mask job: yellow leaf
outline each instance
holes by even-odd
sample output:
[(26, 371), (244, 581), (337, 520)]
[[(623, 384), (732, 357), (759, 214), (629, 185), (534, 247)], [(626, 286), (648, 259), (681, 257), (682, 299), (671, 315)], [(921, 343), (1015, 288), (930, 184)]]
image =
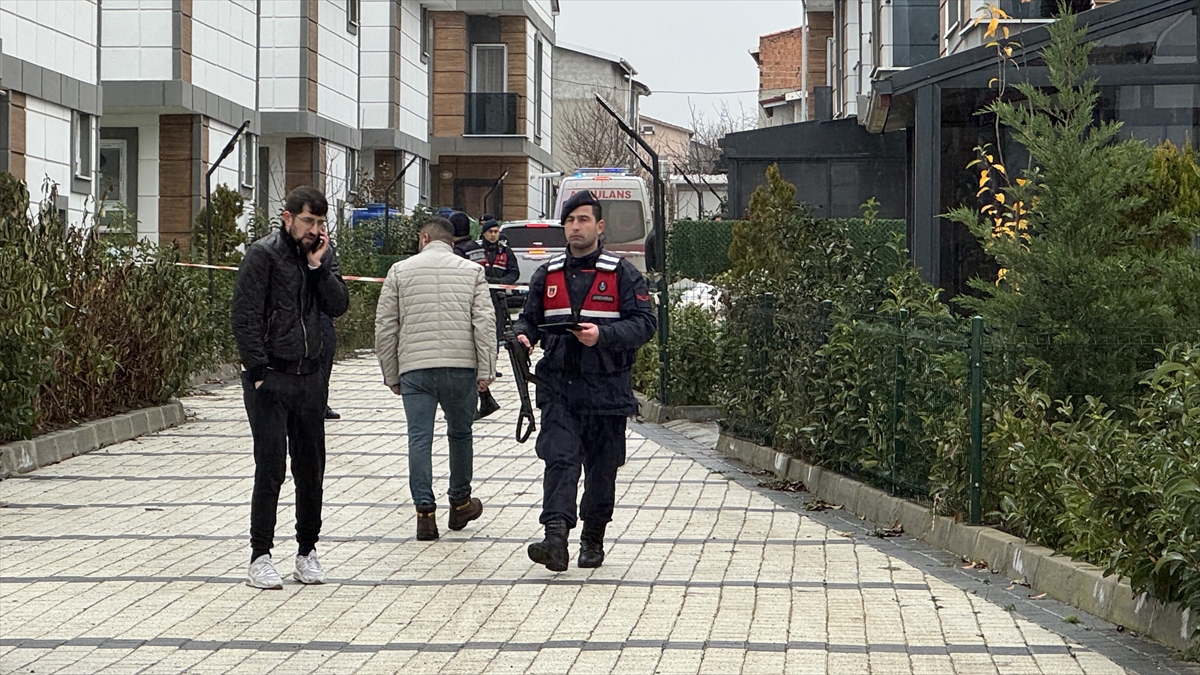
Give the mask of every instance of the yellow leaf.
[(1002, 29), (1003, 34), (1005, 39), (1008, 39), (1010, 36), (1010, 31), (1008, 27), (1004, 26)]
[(1022, 178), (1018, 178), (1017, 177), (1016, 182), (1018, 186), (1024, 186), (1028, 182), (1027, 179)]
[(1002, 193), (996, 193), (995, 197), (997, 201), (1001, 204), (1005, 204), (1005, 195)]
[(997, 163), (993, 163), (992, 166), (996, 169), (1003, 175), (1007, 175), (1005, 170), (1003, 166)]
[(992, 37), (995, 33), (999, 25), (999, 19), (997, 16), (993, 16), (989, 22), (987, 29), (985, 32), (985, 37)]
[(991, 87), (993, 83), (998, 83), (998, 78), (994, 77), (988, 81), (988, 85), (989, 89)]
[(988, 182), (989, 175), (985, 172), (981, 172), (979, 183), (979, 187), (984, 187)]
[(985, 154), (986, 159), (989, 164), (994, 162), (995, 161), (993, 155), (989, 154)]
[(1004, 50), (1005, 55), (1011, 57), (1013, 51), (1011, 46), (1005, 46), (1003, 52)]

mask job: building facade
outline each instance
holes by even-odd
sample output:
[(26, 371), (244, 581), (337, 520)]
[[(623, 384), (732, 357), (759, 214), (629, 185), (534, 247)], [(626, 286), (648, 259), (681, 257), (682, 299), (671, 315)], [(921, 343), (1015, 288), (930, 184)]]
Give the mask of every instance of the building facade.
[(629, 140), (596, 101), (596, 96), (602, 97), (631, 129), (637, 129), (641, 98), (650, 95), (650, 89), (635, 79), (637, 72), (625, 59), (586, 47), (559, 43), (554, 50), (555, 76), (553, 95), (558, 124), (553, 128), (555, 137), (553, 159), (555, 170), (567, 173), (583, 166), (611, 164), (634, 168), (634, 161), (626, 147)]
[[(0, 165), (38, 189), (46, 176), (59, 186), (60, 202), (75, 223), (86, 215), (121, 213), (136, 223), (138, 237), (189, 249), (193, 222), (203, 206), (207, 188), (222, 186), (239, 192), (248, 207), (275, 217), (287, 192), (300, 184), (325, 190), (333, 210), (331, 221), (342, 222), (355, 204), (380, 196), (359, 194), (363, 178), (372, 178), (394, 208), (453, 206), (477, 217), (487, 210), (511, 219), (539, 215), (549, 198), (553, 103), (551, 79), (558, 0), (0, 0)], [(221, 153), (244, 125), (233, 152), (218, 164)]]
[(427, 3), (430, 26), (430, 102), (431, 199), (435, 205), (450, 206), (477, 218), (488, 213), (507, 220), (534, 219), (550, 211), (552, 162), (552, 90), (554, 23), (559, 3), (549, 0), (460, 0), (456, 2)]
[(8, 171), (28, 184), (33, 201), (41, 199), (43, 186), (57, 184), (57, 209), (71, 222), (81, 222), (102, 193), (97, 121), (102, 112), (103, 101), (100, 83), (100, 40), (101, 12), (98, 0), (63, 0), (55, 2), (0, 0), (0, 171)]

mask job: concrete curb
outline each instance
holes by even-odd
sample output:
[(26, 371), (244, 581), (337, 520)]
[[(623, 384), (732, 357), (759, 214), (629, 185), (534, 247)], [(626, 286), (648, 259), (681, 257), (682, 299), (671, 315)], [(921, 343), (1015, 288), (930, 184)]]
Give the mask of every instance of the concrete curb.
[(163, 406), (148, 408), (85, 423), (77, 427), (54, 432), (26, 441), (19, 441), (0, 446), (0, 480), (19, 474), (29, 473), (37, 468), (57, 463), (78, 455), (181, 424), (185, 421), (185, 412), (181, 402), (174, 400)]
[(640, 393), (635, 391), (635, 396), (639, 404), (639, 415), (644, 421), (660, 424), (674, 420), (686, 420), (695, 422), (715, 420), (721, 416), (717, 406), (662, 406), (659, 402)]
[(1193, 622), (1189, 609), (1176, 604), (1166, 605), (1146, 593), (1134, 594), (1127, 579), (1103, 576), (1101, 569), (1088, 563), (1077, 561), (993, 528), (969, 525), (933, 513), (922, 505), (903, 499), (889, 496), (884, 492), (772, 449), (721, 433), (716, 450), (760, 469), (774, 471), (779, 479), (803, 482), (810, 493), (864, 519), (886, 527), (902, 526), (906, 534), (972, 561), (986, 561), (988, 568), (1013, 580), (1030, 584), (1031, 588), (1102, 619), (1178, 649), (1200, 645), (1200, 638), (1188, 640)]
[(234, 363), (217, 366), (210, 370), (194, 374), (188, 381), (188, 386), (194, 388), (200, 387), (210, 382), (210, 380), (218, 380), (224, 382), (237, 381), (240, 377), (240, 364)]

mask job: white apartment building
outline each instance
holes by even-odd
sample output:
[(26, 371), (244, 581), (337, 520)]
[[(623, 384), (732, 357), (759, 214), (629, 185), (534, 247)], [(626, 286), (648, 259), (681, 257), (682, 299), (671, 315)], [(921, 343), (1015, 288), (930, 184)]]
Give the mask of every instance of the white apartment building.
[[(88, 212), (122, 209), (135, 219), (139, 237), (189, 248), (193, 221), (203, 205), (206, 181), (239, 191), (249, 205), (276, 216), (288, 191), (301, 184), (325, 190), (336, 217), (347, 215), (363, 174), (387, 183), (413, 159), (388, 201), (409, 211), (418, 204), (462, 208), (477, 217), (490, 210), (510, 219), (536, 217), (549, 201), (551, 156), (551, 68), (557, 0), (0, 0), (0, 168), (12, 171), (36, 189), (45, 176), (57, 184), (74, 223)], [(222, 150), (242, 124), (249, 123), (233, 154), (213, 170)]]
[(100, 6), (97, 0), (58, 0), (50, 3), (33, 0), (0, 0), (0, 171), (8, 171), (28, 184), (33, 202), (41, 199), (43, 186), (48, 180), (58, 186), (57, 208), (72, 222), (79, 222), (100, 192), (98, 165), (97, 120), (102, 111), (99, 65)]

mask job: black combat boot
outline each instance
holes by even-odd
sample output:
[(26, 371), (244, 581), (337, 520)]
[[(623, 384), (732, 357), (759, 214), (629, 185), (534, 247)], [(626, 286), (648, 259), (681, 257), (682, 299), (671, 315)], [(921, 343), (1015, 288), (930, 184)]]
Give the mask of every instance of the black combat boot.
[(478, 408), (475, 418), (477, 420), (486, 417), (502, 408), (492, 395), (490, 391), (485, 391), (478, 394), (479, 401)]
[(529, 545), (528, 554), (531, 560), (543, 565), (552, 571), (560, 572), (566, 570), (568, 566), (569, 556), (567, 548), (567, 534), (568, 530), (566, 522), (562, 520), (555, 520), (545, 524), (545, 540)]
[(580, 551), (578, 561), (578, 568), (596, 568), (602, 565), (605, 555), (603, 546), (606, 524), (592, 525), (584, 522), (580, 537)]

